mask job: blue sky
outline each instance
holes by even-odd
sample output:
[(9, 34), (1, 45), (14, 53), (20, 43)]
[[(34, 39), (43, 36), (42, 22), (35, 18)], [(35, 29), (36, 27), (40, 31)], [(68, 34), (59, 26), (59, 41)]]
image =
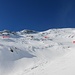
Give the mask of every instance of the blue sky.
[(38, 31), (41, 31), (46, 30), (52, 28), (71, 28), (75, 27), (75, 1), (73, 0), (0, 0), (0, 30), (9, 29), (9, 30), (18, 31), (16, 30), (30, 29)]

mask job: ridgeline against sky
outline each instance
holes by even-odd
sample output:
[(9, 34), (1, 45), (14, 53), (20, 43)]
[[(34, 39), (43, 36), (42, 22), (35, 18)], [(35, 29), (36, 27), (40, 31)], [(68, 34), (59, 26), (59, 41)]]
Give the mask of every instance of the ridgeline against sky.
[(45, 30), (52, 28), (56, 28), (69, 27), (67, 28), (71, 27), (75, 27), (75, 3), (74, 5), (75, 1), (73, 0), (0, 0), (0, 30), (7, 29), (11, 30), (15, 30), (16, 32), (16, 30), (29, 29), (40, 31)]

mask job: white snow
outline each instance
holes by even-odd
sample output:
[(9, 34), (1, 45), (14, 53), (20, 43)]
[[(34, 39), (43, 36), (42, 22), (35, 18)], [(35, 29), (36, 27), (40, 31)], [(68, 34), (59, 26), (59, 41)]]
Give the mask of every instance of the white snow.
[[(0, 31), (1, 32), (0, 35), (0, 75), (75, 75), (75, 70), (74, 72), (75, 68), (75, 43), (72, 42), (75, 41), (75, 29), (73, 28), (63, 28), (61, 29), (52, 29), (45, 31), (41, 32), (37, 32), (33, 31), (36, 33), (34, 33), (31, 31), (30, 30), (26, 32), (26, 30), (24, 30), (20, 32), (21, 31), (17, 32), (13, 32), (16, 34), (12, 34), (12, 32)], [(4, 39), (2, 34), (8, 35), (9, 32), (9, 38), (5, 37), (4, 36)], [(8, 34), (5, 34), (6, 33)]]

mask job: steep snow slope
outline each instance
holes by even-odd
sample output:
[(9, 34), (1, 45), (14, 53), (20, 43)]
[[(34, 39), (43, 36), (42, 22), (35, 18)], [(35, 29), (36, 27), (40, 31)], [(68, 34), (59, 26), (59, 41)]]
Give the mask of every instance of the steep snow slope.
[(75, 70), (74, 72), (75, 67), (74, 62), (75, 64), (75, 49), (74, 51), (75, 47), (75, 29), (71, 28), (65, 28), (61, 29), (52, 29), (45, 31), (41, 32), (37, 32), (30, 30), (25, 30), (18, 32), (11, 32), (7, 30), (1, 31), (0, 32), (0, 75), (75, 75)]

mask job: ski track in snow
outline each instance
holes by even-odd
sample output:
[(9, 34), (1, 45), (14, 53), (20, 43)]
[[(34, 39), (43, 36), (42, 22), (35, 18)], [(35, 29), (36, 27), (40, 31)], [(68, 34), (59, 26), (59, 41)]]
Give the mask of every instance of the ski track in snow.
[[(29, 34), (30, 31), (29, 30), (27, 35), (27, 32), (24, 30), (20, 32), (17, 32), (13, 34), (11, 33), (9, 33), (9, 35), (7, 35), (8, 33), (8, 31), (0, 32), (0, 75), (75, 75), (75, 70), (74, 72), (75, 66), (75, 49), (74, 51), (75, 47), (75, 43), (73, 42), (75, 39), (75, 29), (73, 28), (65, 28), (61, 29), (52, 29), (45, 31), (41, 32), (31, 33)], [(6, 38), (1, 37), (4, 36), (5, 34), (6, 36)], [(8, 38), (7, 36), (8, 36), (10, 37)], [(2, 34), (3, 32), (3, 35)]]

